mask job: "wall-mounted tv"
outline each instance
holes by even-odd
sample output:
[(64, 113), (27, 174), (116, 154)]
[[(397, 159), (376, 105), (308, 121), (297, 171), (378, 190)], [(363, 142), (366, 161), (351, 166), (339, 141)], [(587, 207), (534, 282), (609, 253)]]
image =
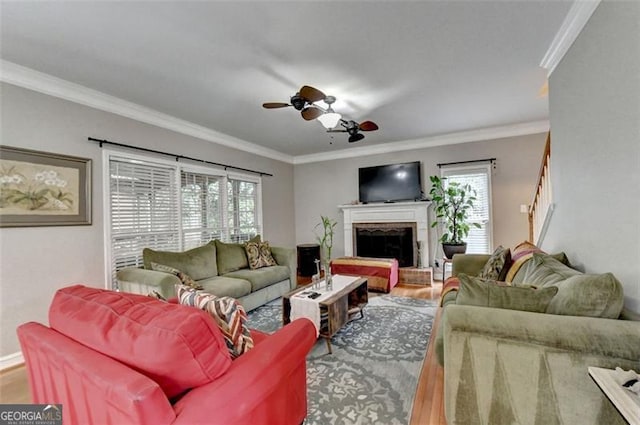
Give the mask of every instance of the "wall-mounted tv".
[(359, 201), (363, 203), (380, 202), (390, 202), (414, 200), (420, 200), (422, 196), (421, 176), (420, 161), (406, 163), (385, 165), (361, 168), (359, 170)]

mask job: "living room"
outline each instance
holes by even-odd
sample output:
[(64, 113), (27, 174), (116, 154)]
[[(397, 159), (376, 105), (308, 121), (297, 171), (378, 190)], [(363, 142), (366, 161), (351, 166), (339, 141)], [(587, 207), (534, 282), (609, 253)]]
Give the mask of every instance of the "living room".
[[(492, 180), (493, 204), (493, 245), (512, 247), (528, 237), (527, 215), (520, 212), (520, 204), (531, 204), (547, 132), (551, 130), (552, 146), (551, 174), (555, 207), (541, 247), (548, 252), (564, 251), (575, 266), (591, 273), (613, 272), (624, 287), (625, 307), (640, 314), (640, 219), (638, 215), (640, 208), (640, 123), (640, 47), (638, 41), (639, 4), (633, 2), (600, 1), (580, 33), (549, 75), (548, 118), (524, 124), (494, 127), (483, 131), (462, 131), (448, 137), (433, 135), (421, 139), (421, 144), (375, 151), (378, 145), (348, 146), (341, 134), (334, 137), (332, 148), (325, 138), (322, 153), (288, 155), (196, 126), (187, 129), (181, 120), (131, 106), (127, 101), (114, 104), (114, 99), (99, 92), (101, 87), (79, 88), (83, 82), (61, 80), (6, 58), (4, 46), (2, 73), (2, 145), (90, 158), (93, 162), (92, 191), (92, 224), (87, 226), (1, 228), (1, 313), (0, 358), (4, 367), (22, 362), (15, 330), (18, 325), (32, 320), (47, 324), (47, 310), (57, 289), (79, 282), (96, 287), (110, 287), (105, 232), (105, 182), (108, 175), (103, 150), (86, 138), (94, 137), (260, 171), (274, 175), (261, 177), (263, 238), (276, 246), (294, 246), (315, 241), (314, 227), (323, 214), (341, 221), (339, 206), (357, 200), (357, 173), (359, 167), (421, 160), (423, 178), (439, 172), (436, 164), (496, 157)], [(344, 239), (338, 231), (334, 244), (336, 257), (344, 253)], [(289, 114), (290, 121), (303, 121), (292, 111), (258, 111), (263, 114)], [(59, 52), (70, 64), (81, 67), (70, 52)], [(382, 128), (388, 123), (371, 116)], [(280, 101), (294, 93), (283, 92)], [(412, 119), (423, 119), (420, 110)], [(296, 81), (296, 87), (312, 81)], [(13, 5), (2, 3), (6, 12)], [(375, 139), (369, 133), (363, 142)]]

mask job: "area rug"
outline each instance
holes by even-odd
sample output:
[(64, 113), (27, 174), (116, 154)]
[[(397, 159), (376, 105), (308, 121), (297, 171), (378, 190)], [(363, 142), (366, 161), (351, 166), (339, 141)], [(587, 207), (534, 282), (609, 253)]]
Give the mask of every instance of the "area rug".
[[(363, 319), (354, 320), (346, 325), (331, 340), (333, 354), (329, 354), (324, 339), (319, 339), (307, 358), (308, 410), (306, 425), (344, 424), (391, 424), (408, 425), (419, 376), (424, 359), (436, 309), (436, 301), (424, 300), (386, 295), (370, 297)], [(282, 324), (281, 300), (278, 299), (249, 313), (249, 327), (271, 333), (280, 328)]]

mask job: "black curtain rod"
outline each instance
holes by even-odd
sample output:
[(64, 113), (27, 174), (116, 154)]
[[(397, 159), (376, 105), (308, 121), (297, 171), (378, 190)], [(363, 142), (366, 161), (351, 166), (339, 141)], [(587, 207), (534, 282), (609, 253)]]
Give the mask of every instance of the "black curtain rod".
[(444, 166), (455, 165), (465, 164), (483, 162), (489, 162), (494, 163), (496, 160), (496, 158), (489, 158), (485, 159), (474, 160), (464, 161), (454, 162), (444, 163), (440, 163), (436, 165), (440, 168)]
[(102, 149), (103, 144), (107, 144), (131, 149), (154, 153), (172, 157), (177, 161), (181, 159), (189, 160), (204, 163), (221, 167), (225, 170), (230, 169), (239, 170), (260, 175), (261, 176), (268, 176), (272, 177), (273, 175), (269, 173), (233, 166), (196, 158), (175, 154), (160, 151), (136, 146), (130, 145), (88, 137), (88, 141), (98, 142)]

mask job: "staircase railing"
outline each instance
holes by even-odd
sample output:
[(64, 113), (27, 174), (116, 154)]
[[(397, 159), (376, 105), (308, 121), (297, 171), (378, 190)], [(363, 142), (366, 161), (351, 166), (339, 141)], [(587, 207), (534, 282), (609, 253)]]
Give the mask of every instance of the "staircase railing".
[(554, 208), (550, 174), (550, 162), (551, 158), (550, 143), (550, 133), (548, 133), (537, 184), (536, 190), (530, 205), (528, 214), (529, 222), (529, 240), (537, 245), (540, 243), (546, 231)]

